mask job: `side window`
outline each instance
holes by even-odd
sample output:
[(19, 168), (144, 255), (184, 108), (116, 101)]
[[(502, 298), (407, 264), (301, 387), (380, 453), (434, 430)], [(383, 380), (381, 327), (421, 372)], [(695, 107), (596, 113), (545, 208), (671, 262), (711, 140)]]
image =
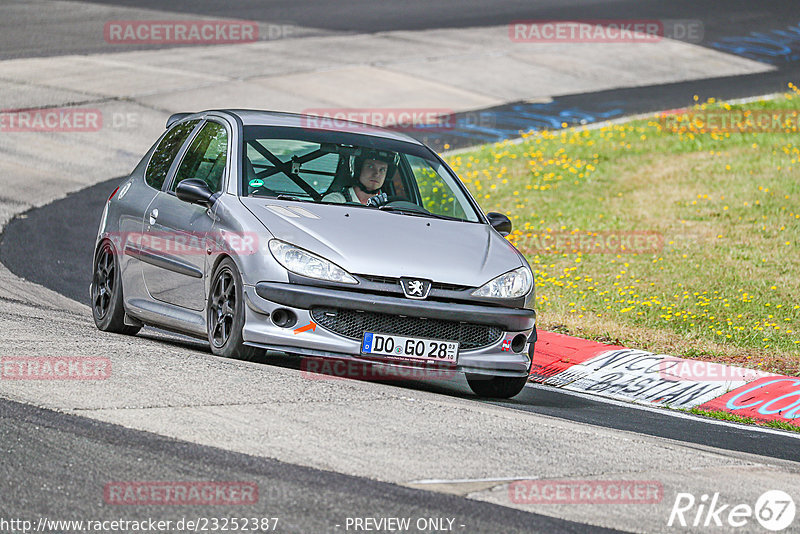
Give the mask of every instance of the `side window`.
[(428, 161), (414, 156), (406, 156), (414, 175), (422, 199), (423, 207), (431, 213), (464, 219), (473, 220), (472, 216), (467, 218), (463, 205), (467, 205), (467, 200), (462, 194), (445, 183), (444, 179)]
[(176, 190), (178, 183), (185, 179), (196, 178), (205, 181), (213, 193), (220, 190), (227, 160), (228, 135), (224, 126), (214, 122), (208, 122), (196, 136), (181, 162), (171, 187), (172, 192)]
[(147, 184), (156, 189), (161, 189), (170, 167), (180, 148), (199, 120), (195, 120), (182, 123), (177, 125), (164, 136), (152, 156), (145, 173), (145, 179)]

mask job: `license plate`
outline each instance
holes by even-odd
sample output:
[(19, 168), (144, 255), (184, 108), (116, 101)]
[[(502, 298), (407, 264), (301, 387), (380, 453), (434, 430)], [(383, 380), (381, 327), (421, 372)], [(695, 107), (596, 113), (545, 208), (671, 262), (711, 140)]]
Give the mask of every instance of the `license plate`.
[(458, 342), (406, 337), (402, 336), (366, 332), (364, 336), (361, 349), (362, 354), (366, 354), (418, 360), (443, 362), (456, 364), (458, 355)]

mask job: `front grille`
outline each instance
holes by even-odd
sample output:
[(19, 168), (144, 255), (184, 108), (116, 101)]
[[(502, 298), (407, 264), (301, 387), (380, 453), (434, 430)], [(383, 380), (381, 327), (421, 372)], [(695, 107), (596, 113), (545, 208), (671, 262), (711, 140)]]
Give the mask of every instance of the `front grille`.
[(432, 282), (432, 289), (436, 289), (448, 291), (462, 291), (470, 289), (474, 289), (473, 287), (453, 284), (449, 284), (436, 282)]
[(390, 284), (399, 284), (399, 279), (387, 277), (370, 275), (359, 275), (365, 279), (375, 283)]
[(453, 341), (458, 341), (461, 349), (466, 350), (481, 348), (493, 344), (500, 340), (504, 330), (499, 327), (434, 319), (426, 319), (352, 310), (325, 308), (313, 308), (311, 312), (312, 319), (322, 327), (348, 338), (360, 341), (363, 337), (364, 332), (371, 332)]
[[(395, 285), (400, 289), (400, 279), (373, 275), (358, 275), (371, 282), (385, 284)], [(432, 282), (431, 289), (450, 291), (461, 291), (474, 288), (468, 286), (444, 283), (436, 282)]]

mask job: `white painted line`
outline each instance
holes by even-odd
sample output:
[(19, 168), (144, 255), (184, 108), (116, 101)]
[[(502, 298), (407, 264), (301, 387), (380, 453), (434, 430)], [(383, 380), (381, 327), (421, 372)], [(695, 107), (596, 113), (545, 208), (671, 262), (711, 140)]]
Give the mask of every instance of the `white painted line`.
[[(635, 400), (648, 401), (649, 405), (659, 405), (674, 408), (691, 408), (708, 402), (743, 386), (758, 378), (777, 376), (766, 372), (699, 360), (689, 360), (635, 349), (603, 350), (585, 361), (575, 364), (563, 371), (547, 378), (542, 382), (546, 385), (623, 400)], [(612, 370), (615, 376), (610, 381), (607, 373)], [(636, 367), (632, 364), (646, 362)], [(600, 390), (597, 385), (605, 385)]]
[(615, 406), (631, 408), (646, 411), (653, 412), (672, 417), (692, 420), (714, 425), (723, 426), (744, 430), (788, 437), (800, 440), (800, 432), (784, 431), (767, 427), (737, 423), (711, 418), (702, 418), (696, 415), (680, 411), (646, 405), (633, 401), (628, 402), (611, 399), (606, 397), (562, 389), (557, 387), (540, 385), (541, 384), (528, 383), (526, 387), (551, 391), (557, 391), (564, 394), (598, 402), (610, 404)]

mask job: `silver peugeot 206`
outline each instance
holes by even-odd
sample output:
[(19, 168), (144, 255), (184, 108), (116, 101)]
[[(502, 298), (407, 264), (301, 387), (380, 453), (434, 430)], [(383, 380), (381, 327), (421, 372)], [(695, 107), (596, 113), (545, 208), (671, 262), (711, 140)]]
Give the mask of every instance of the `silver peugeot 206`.
[(165, 132), (106, 202), (97, 236), (90, 293), (95, 323), (100, 330), (132, 335), (147, 325), (208, 339), (213, 354), (250, 360), (270, 349), (317, 359), (330, 358), (397, 369), (444, 369), (464, 373), (471, 388), (478, 396), (507, 398), (519, 394), (528, 379), (536, 337), (533, 275), (524, 257), (503, 237), (511, 232), (511, 221), (500, 213), (484, 213), (455, 174), (433, 150), (403, 133), (345, 121), (321, 122), (318, 117), (262, 111), (222, 110), (170, 116)]

